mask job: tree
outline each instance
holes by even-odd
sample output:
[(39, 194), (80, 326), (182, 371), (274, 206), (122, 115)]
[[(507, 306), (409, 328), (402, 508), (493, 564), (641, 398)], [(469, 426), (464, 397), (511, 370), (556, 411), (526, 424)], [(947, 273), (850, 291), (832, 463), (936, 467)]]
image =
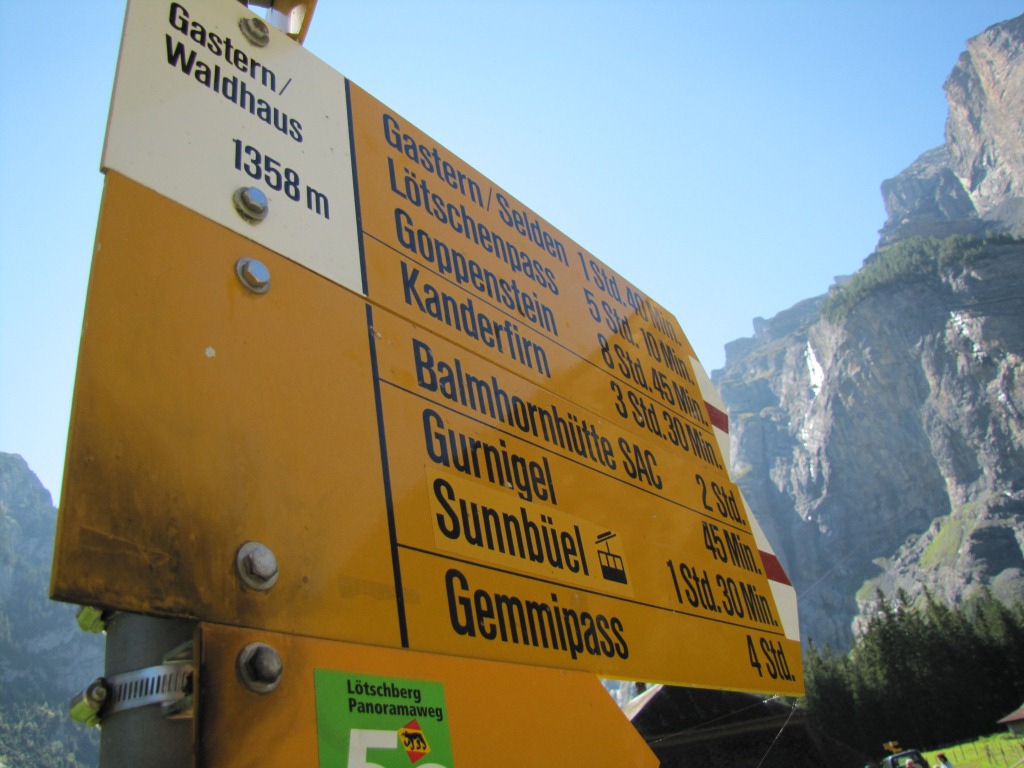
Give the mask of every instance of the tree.
[(867, 753), (878, 753), (884, 741), (895, 740), (920, 747), (941, 744), (993, 731), (996, 719), (1018, 705), (1024, 685), (1024, 602), (1008, 608), (984, 590), (958, 609), (938, 603), (927, 593), (923, 605), (915, 606), (902, 591), (891, 601), (878, 592), (876, 612), (845, 657), (827, 648), (822, 654), (809, 643), (805, 658), (808, 716), (822, 731)]

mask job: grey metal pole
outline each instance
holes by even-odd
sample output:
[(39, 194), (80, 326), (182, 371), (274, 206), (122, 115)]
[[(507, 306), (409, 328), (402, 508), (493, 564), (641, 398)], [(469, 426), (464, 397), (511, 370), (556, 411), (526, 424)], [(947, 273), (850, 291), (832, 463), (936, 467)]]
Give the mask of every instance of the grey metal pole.
[[(165, 658), (169, 652), (193, 640), (195, 622), (157, 618), (127, 613), (115, 613), (108, 621), (106, 627), (105, 680), (123, 682), (112, 685), (112, 695), (123, 707), (102, 718), (99, 768), (187, 768), (195, 766), (194, 719), (190, 717), (176, 718), (168, 717), (166, 708), (157, 702), (144, 703), (162, 696), (160, 689), (169, 687), (161, 680), (159, 670), (166, 669)], [(131, 673), (148, 672), (133, 680)]]

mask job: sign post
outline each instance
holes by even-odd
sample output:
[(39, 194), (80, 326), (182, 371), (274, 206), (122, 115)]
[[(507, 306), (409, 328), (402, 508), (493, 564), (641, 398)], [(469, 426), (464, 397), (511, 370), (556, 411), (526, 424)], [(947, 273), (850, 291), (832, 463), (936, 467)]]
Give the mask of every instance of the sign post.
[[(113, 610), (197, 621), (198, 655), (238, 630), (276, 638), (273, 656), (250, 651), (237, 674), (268, 701), (294, 695), (316, 709), (300, 742), (319, 745), (320, 765), (371, 765), (369, 749), (389, 749), (420, 766), (480, 763), (458, 722), (486, 720), (484, 709), (449, 693), (454, 680), (486, 669), (541, 682), (578, 674), (796, 695), (803, 690), (796, 615), (790, 587), (728, 472), (727, 418), (676, 319), (636, 287), (414, 126), (273, 29), (262, 44), (244, 32), (252, 17), (233, 0), (130, 1), (103, 162), (107, 177), (83, 330), (52, 584), (54, 597)], [(394, 691), (417, 692), (420, 707), (450, 716), (451, 728), (430, 734), (424, 719), (375, 721), (375, 707), (397, 707)], [(352, 714), (353, 730), (338, 729), (339, 692), (359, 682), (389, 695), (370, 694)], [(234, 729), (238, 722), (205, 706), (199, 734)], [(414, 653), (451, 678), (397, 672)], [(344, 659), (365, 646), (378, 655), (356, 672)], [(213, 672), (198, 691), (205, 701), (222, 701)], [(648, 764), (615, 751), (593, 764)], [(537, 726), (526, 714), (502, 727), (526, 733)], [(325, 661), (293, 678), (314, 656)]]

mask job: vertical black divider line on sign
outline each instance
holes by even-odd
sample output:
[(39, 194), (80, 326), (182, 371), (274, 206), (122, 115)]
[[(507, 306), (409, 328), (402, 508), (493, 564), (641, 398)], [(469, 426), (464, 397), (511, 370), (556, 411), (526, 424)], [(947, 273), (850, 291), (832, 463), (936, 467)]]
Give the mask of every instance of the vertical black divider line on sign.
[[(367, 328), (373, 384), (384, 492), (389, 534), (395, 592), (397, 617), (402, 648), (408, 648), (408, 634), (398, 547), (383, 411), (376, 346), (376, 336), (373, 325), (373, 306), (367, 302), (366, 307)], [(368, 297), (368, 282), (362, 226), (351, 95), (350, 90), (350, 81), (345, 79), (345, 92), (353, 186), (357, 240), (359, 252), (362, 294)]]

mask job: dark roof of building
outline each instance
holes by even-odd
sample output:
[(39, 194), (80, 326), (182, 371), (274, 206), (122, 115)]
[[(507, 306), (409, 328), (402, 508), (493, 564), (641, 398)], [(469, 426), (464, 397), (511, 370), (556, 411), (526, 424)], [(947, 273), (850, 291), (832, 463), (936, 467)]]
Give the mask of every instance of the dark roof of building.
[(664, 686), (654, 686), (624, 708), (627, 715), (661, 762), (661, 768), (691, 768), (696, 765), (757, 765), (763, 768), (818, 768), (822, 765), (867, 765), (871, 760), (819, 732), (805, 720), (803, 711), (777, 697), (766, 697), (734, 692)]
[(1024, 721), (1024, 703), (1022, 706), (1013, 712), (1012, 712), (1003, 718), (997, 721), (998, 724), (1007, 724), (1020, 721)]

